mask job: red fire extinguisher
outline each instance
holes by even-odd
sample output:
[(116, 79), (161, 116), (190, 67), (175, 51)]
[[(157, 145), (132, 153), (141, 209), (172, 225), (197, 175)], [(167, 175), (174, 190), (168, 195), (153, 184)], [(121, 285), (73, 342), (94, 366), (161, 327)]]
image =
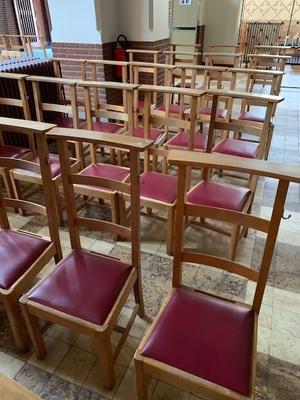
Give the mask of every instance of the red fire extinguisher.
[[(126, 50), (128, 47), (128, 41), (126, 37), (122, 34), (117, 37), (116, 46), (114, 50), (114, 60), (117, 61), (126, 61), (127, 59), (127, 55)], [(122, 67), (120, 66), (115, 66), (115, 76), (117, 80), (122, 80)]]

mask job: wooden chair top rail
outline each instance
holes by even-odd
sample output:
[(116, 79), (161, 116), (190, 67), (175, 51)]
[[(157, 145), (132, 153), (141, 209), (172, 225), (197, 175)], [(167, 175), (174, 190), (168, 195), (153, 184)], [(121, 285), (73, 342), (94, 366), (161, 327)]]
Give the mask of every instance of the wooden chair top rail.
[(144, 55), (144, 53), (149, 54), (158, 54), (159, 52), (158, 50), (154, 50), (140, 49), (127, 49), (126, 52), (129, 53), (141, 53), (139, 54), (143, 53)]
[(39, 76), (31, 75), (27, 77), (26, 80), (30, 81), (39, 82), (52, 83), (56, 83), (68, 85), (72, 86), (73, 85), (77, 85), (75, 84), (79, 81), (75, 79), (61, 78), (53, 77)]
[(208, 92), (205, 90), (200, 90), (184, 88), (166, 86), (162, 86), (144, 85), (140, 85), (138, 89), (139, 91), (148, 92), (154, 92), (174, 94), (191, 96), (200, 97), (206, 94)]
[(68, 58), (58, 58), (56, 57), (51, 59), (54, 61), (65, 62), (69, 62), (76, 63), (76, 62), (80, 63), (84, 63), (88, 60), (84, 59)]
[(89, 81), (77, 80), (76, 82), (79, 87), (85, 87), (104, 88), (117, 89), (124, 90), (128, 90), (132, 91), (138, 88), (138, 84), (130, 84), (118, 82), (102, 81)]
[(107, 60), (85, 60), (86, 62), (86, 64), (91, 64), (108, 65), (123, 66), (125, 67), (129, 65), (130, 63), (125, 61)]
[(255, 45), (254, 48), (260, 48), (277, 49), (288, 50), (292, 48), (292, 46), (288, 46), (272, 45)]
[(227, 170), (245, 173), (252, 175), (264, 176), (277, 179), (300, 183), (300, 166), (277, 163), (269, 161), (254, 159), (246, 159), (239, 157), (234, 157), (230, 156), (205, 153), (199, 153), (183, 150), (169, 150), (168, 163), (175, 165), (184, 165), (191, 166), (195, 168), (214, 168), (222, 170)]
[(198, 70), (211, 71), (220, 72), (224, 72), (228, 71), (228, 67), (214, 66), (201, 65), (191, 64), (178, 64), (174, 67), (176, 67), (176, 69), (182, 68), (180, 69), (191, 69)]
[(143, 62), (135, 61), (128, 64), (134, 67), (146, 67), (168, 69), (175, 69), (177, 66), (170, 64), (161, 63), (157, 63)]
[(228, 57), (237, 58), (242, 56), (244, 54), (242, 53), (234, 53), (218, 52), (206, 52), (202, 54), (204, 55), (202, 56), (213, 56)]
[(198, 56), (202, 54), (198, 52), (191, 52), (172, 50), (167, 50), (162, 52), (165, 54), (176, 55), (181, 55)]
[(18, 132), (31, 134), (32, 133), (43, 133), (47, 132), (56, 126), (57, 125), (47, 123), (27, 120), (21, 119), (17, 119), (4, 117), (0, 117), (0, 129), (1, 129), (13, 132)]
[(227, 48), (235, 48), (243, 46), (240, 44), (212, 44), (214, 45), (210, 45), (210, 48), (222, 47)]
[(125, 135), (121, 135), (117, 134), (112, 135), (108, 133), (96, 132), (88, 130), (79, 129), (63, 128), (56, 127), (49, 132), (48, 131), (47, 138), (55, 140), (72, 140), (82, 142), (86, 142), (98, 144), (103, 145), (110, 147), (115, 147), (142, 152), (149, 148), (153, 143), (153, 141), (146, 139), (137, 138)]
[(8, 72), (0, 72), (0, 78), (8, 79), (23, 80), (25, 79), (30, 75), (22, 74)]
[(230, 68), (229, 67), (228, 72), (238, 73), (253, 74), (260, 74), (274, 76), (281, 76), (285, 74), (285, 72), (284, 71), (266, 70), (255, 69), (241, 68)]
[(264, 102), (278, 103), (284, 100), (284, 98), (280, 96), (262, 94), (252, 93), (240, 91), (231, 90), (217, 89), (207, 89), (207, 94), (227, 97), (238, 98), (248, 100), (252, 100)]
[(249, 54), (248, 57), (251, 58), (256, 58), (273, 59), (275, 58), (283, 60), (287, 60), (291, 59), (291, 56), (282, 55), (276, 54), (277, 55), (267, 54)]

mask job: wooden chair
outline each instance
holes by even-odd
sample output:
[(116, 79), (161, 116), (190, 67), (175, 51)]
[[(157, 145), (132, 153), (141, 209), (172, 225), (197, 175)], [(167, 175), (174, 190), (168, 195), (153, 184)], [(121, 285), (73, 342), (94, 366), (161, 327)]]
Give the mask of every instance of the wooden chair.
[[(278, 104), (285, 99), (279, 96), (265, 95), (235, 91), (215, 90), (209, 89), (208, 93), (213, 96), (212, 112), (212, 116), (209, 129), (209, 139), (207, 147), (208, 152), (231, 155), (248, 158), (264, 158), (267, 150), (270, 146), (269, 141), (270, 140), (269, 133), (274, 104)], [(216, 115), (218, 107), (218, 97), (224, 98), (228, 96), (231, 109), (233, 106), (233, 100), (238, 99), (245, 101), (250, 105), (255, 105), (265, 110), (263, 123), (258, 121), (247, 120), (243, 120), (239, 118), (233, 118), (231, 115), (231, 110), (229, 110), (230, 119), (227, 121), (216, 121)], [(258, 137), (258, 141), (240, 140), (234, 137), (229, 139), (228, 134), (229, 131), (254, 135)], [(221, 129), (226, 133), (217, 144), (213, 132), (217, 129)]]
[[(156, 50), (138, 49), (127, 49), (126, 51), (128, 55), (129, 59), (130, 66), (129, 69), (129, 81), (132, 83), (134, 80), (133, 74), (133, 70), (131, 66), (134, 61), (141, 61), (141, 57), (143, 62), (144, 61), (156, 64), (160, 61), (158, 59), (159, 53), (160, 52)], [(145, 55), (147, 58), (147, 60), (145, 60)]]
[(165, 62), (166, 64), (177, 65), (177, 63), (182, 64), (189, 64), (196, 65), (198, 64), (198, 60), (202, 53), (196, 52), (182, 51), (178, 50), (174, 51), (167, 50), (169, 51), (164, 51), (163, 53), (165, 56)]
[[(140, 74), (146, 74), (150, 77), (151, 85), (155, 86), (159, 85), (158, 79), (159, 75), (164, 75), (163, 84), (165, 86), (170, 86), (172, 81), (172, 70), (176, 67), (169, 64), (159, 64), (140, 62), (131, 62), (131, 68), (133, 72), (133, 83), (137, 85), (141, 84), (140, 79)], [(134, 105), (135, 125), (137, 125), (139, 116), (143, 116), (144, 110), (144, 100), (139, 98), (140, 91), (135, 91), (134, 96)], [(154, 109), (158, 108), (159, 102), (158, 93), (153, 90), (151, 102), (151, 107)]]
[(18, 383), (14, 380), (0, 373), (0, 397), (4, 400), (12, 400), (16, 399), (21, 400), (40, 400), (41, 398), (22, 385)]
[[(45, 207), (28, 201), (21, 201), (4, 195), (0, 187), (0, 252), (1, 256), (0, 265), (0, 300), (6, 310), (15, 342), (18, 349), (22, 352), (26, 352), (29, 347), (28, 334), (23, 320), (18, 302), (20, 295), (30, 286), (37, 275), (54, 256), (56, 261), (62, 258), (56, 216), (53, 212), (53, 206), (54, 195), (50, 175), (50, 168), (47, 162), (47, 148), (45, 138), (46, 134), (54, 125), (40, 123), (18, 119), (13, 119), (0, 117), (0, 129), (12, 132), (24, 132), (35, 135), (41, 160), (40, 165), (24, 160), (0, 157), (0, 167), (9, 170), (16, 168), (40, 174), (43, 176)], [(40, 214), (47, 217), (50, 234), (50, 238), (38, 235), (24, 230), (11, 228), (6, 208), (21, 208), (27, 211)]]
[[(13, 80), (17, 83), (17, 87), (19, 99), (14, 98), (0, 97), (0, 106), (16, 107), (21, 110), (22, 108), (23, 118), (27, 120), (31, 119), (30, 111), (25, 82), (27, 75), (10, 73), (0, 72), (0, 80)], [(34, 138), (30, 131), (25, 132), (21, 132), (21, 135), (25, 135), (28, 147), (21, 147), (7, 144), (2, 131), (0, 129), (0, 157), (9, 157), (19, 159), (32, 159), (36, 154)], [(13, 198), (13, 189), (9, 173), (7, 169), (0, 169), (0, 174), (4, 180), (6, 190), (9, 196)], [(2, 81), (3, 87), (5, 87), (3, 81)]]
[(240, 44), (212, 44), (214, 45), (210, 45), (209, 48), (212, 52), (215, 51), (216, 51), (216, 49), (222, 50), (226, 49), (227, 50), (233, 50), (234, 53), (241, 53), (243, 48), (244, 47)]
[[(290, 182), (300, 183), (299, 167), (277, 164), (259, 160), (244, 160), (237, 158), (205, 154), (198, 155), (193, 152), (171, 151), (169, 155), (169, 162), (177, 166), (179, 170), (176, 215), (176, 231), (173, 270), (173, 288), (135, 354), (136, 391), (138, 400), (148, 400), (147, 388), (152, 378), (161, 380), (201, 397), (212, 400), (219, 399), (245, 400), (255, 398), (256, 353), (258, 317), (267, 279), (288, 189)], [(208, 168), (233, 169), (240, 172), (273, 178), (279, 181), (271, 218), (269, 221), (259, 217), (210, 207), (195, 206), (188, 203), (186, 199), (187, 171), (191, 168)], [(212, 255), (206, 255), (184, 247), (184, 229), (185, 219), (190, 216), (206, 216), (229, 223), (234, 223), (238, 220), (246, 226), (267, 233), (260, 270)], [(229, 299), (182, 285), (182, 275), (183, 263), (203, 264), (233, 273), (257, 283), (253, 301), (251, 305)]]
[[(82, 87), (84, 91), (85, 107), (85, 116), (87, 123), (87, 128), (96, 132), (100, 132), (112, 134), (123, 134), (127, 132), (132, 136), (133, 124), (133, 101), (134, 91), (137, 89), (138, 85), (115, 82), (105, 82), (85, 81), (78, 83), (78, 87)], [(98, 91), (108, 89), (118, 92), (122, 92), (125, 99), (125, 104), (117, 105), (105, 103), (99, 101), (100, 96), (98, 96), (98, 102), (95, 97), (95, 90)], [(94, 164), (97, 159), (96, 152), (97, 148), (93, 143), (90, 146), (91, 159)], [(112, 158), (112, 162), (114, 162), (115, 156), (113, 149), (111, 153)], [(110, 122), (110, 119), (120, 122)], [(103, 118), (107, 119), (107, 121), (100, 120)]]
[[(114, 385), (114, 363), (128, 334), (137, 312), (144, 317), (144, 310), (141, 285), (140, 258), (139, 171), (139, 153), (144, 151), (151, 145), (151, 141), (125, 137), (121, 135), (115, 135), (58, 128), (51, 131), (49, 138), (57, 141), (62, 166), (65, 197), (68, 205), (67, 209), (72, 250), (70, 254), (57, 265), (56, 270), (21, 298), (21, 302), (29, 332), (38, 358), (45, 357), (46, 351), (38, 319), (55, 323), (76, 331), (93, 337), (100, 354), (100, 360), (103, 364), (104, 386), (110, 390)], [(94, 143), (100, 146), (126, 148), (130, 153), (130, 183), (116, 182), (110, 179), (74, 175), (70, 169), (68, 158), (68, 151), (66, 141), (71, 140)], [(77, 216), (73, 184), (79, 184), (117, 190), (131, 195), (131, 203), (132, 211), (130, 227), (119, 226), (115, 224), (90, 218)], [(85, 227), (92, 230), (99, 230), (118, 234), (132, 241), (132, 259), (130, 263), (83, 249), (80, 244), (79, 227)], [(126, 328), (119, 327), (116, 323), (132, 288), (135, 295), (136, 305)], [(123, 334), (114, 352), (111, 345), (111, 335), (114, 329)]]

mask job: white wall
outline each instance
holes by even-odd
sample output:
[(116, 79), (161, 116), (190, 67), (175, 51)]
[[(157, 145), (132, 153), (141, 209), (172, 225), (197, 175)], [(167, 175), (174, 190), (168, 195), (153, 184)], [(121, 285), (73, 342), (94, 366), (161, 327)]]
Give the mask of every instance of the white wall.
[(97, 30), (95, 8), (94, 0), (48, 0), (50, 15), (51, 15), (52, 29), (51, 35), (53, 42), (80, 43), (84, 43), (97, 44), (101, 43), (101, 38), (99, 33)]
[(102, 39), (102, 43), (107, 43), (115, 41), (119, 33), (118, 9), (118, 5), (119, 1), (117, 0), (94, 0), (95, 2), (97, 25), (98, 30), (101, 34)]
[(154, 0), (153, 15), (153, 19), (154, 23), (153, 28), (153, 40), (155, 41), (168, 38), (170, 34), (169, 21), (169, 0)]
[(237, 43), (239, 30), (242, 0), (206, 0), (204, 5), (203, 16), (203, 22), (205, 26), (205, 50), (212, 44), (233, 44)]
[(124, 34), (129, 40), (134, 41), (152, 41), (153, 33), (149, 28), (149, 1), (151, 2), (151, 0), (119, 0), (118, 3), (118, 24), (120, 33)]

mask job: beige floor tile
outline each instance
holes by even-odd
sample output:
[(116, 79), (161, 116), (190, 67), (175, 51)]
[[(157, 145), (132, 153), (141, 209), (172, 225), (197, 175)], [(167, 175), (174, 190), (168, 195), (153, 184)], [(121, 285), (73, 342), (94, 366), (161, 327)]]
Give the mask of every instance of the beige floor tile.
[(270, 352), (270, 356), (298, 365), (300, 364), (300, 338), (295, 337), (283, 332), (272, 331), (271, 339)]
[(57, 340), (50, 336), (46, 336), (45, 342), (47, 353), (46, 357), (42, 360), (39, 360), (33, 352), (33, 354), (28, 361), (29, 363), (42, 369), (48, 372), (53, 373), (64, 357), (70, 346), (66, 343)]
[(117, 359), (117, 362), (127, 367), (129, 366), (132, 360), (137, 347), (139, 343), (139, 339), (133, 338), (135, 337), (128, 336)]
[(89, 250), (103, 254), (109, 254), (113, 248), (114, 247), (114, 243), (112, 243), (100, 240), (96, 240), (89, 248)]
[[(265, 289), (265, 290), (262, 303), (263, 304), (271, 306), (273, 305), (273, 301), (274, 289), (273, 287), (267, 285)], [(255, 293), (256, 283), (252, 282), (253, 281), (248, 281), (245, 301), (249, 304), (251, 304), (253, 301), (254, 295)]]
[(125, 374), (117, 391), (113, 399), (116, 400), (131, 400), (136, 398), (135, 379), (134, 375), (134, 371), (132, 369), (128, 369)]
[(108, 399), (112, 399), (118, 388), (125, 374), (127, 369), (123, 366), (119, 364), (115, 364), (115, 384), (114, 388), (110, 391), (104, 388), (103, 384), (102, 375), (103, 368), (100, 363), (96, 362), (93, 367), (89, 375), (83, 385), (84, 387), (101, 395)]
[(159, 381), (154, 391), (152, 398), (152, 400), (175, 400), (173, 399), (180, 400), (189, 400), (190, 394), (190, 393), (181, 390), (173, 386), (167, 384), (163, 382)]
[(92, 338), (92, 337), (86, 335), (80, 334), (79, 334), (73, 345), (74, 346), (89, 352), (92, 353), (96, 354), (97, 353), (94, 341)]
[(65, 356), (63, 360), (55, 372), (55, 374), (71, 382), (80, 386), (84, 382), (88, 375), (93, 365), (97, 359), (96, 355), (75, 347), (71, 347)]
[(275, 287), (274, 292), (273, 306), (279, 309), (280, 309), (295, 313), (299, 315), (300, 313), (300, 294), (298, 294), (284, 290), (276, 288)]
[(16, 375), (18, 371), (22, 368), (25, 363), (22, 361), (7, 354), (0, 351), (0, 372), (5, 375), (12, 378)]
[(257, 348), (258, 351), (265, 354), (269, 354), (270, 352), (270, 346), (271, 334), (271, 330), (263, 327), (259, 327), (258, 329)]
[(300, 318), (299, 314), (292, 313), (285, 310), (281, 310), (277, 308), (274, 307), (273, 309), (272, 324), (272, 328), (274, 331), (287, 333), (287, 334), (300, 338)]
[(263, 304), (261, 307), (259, 315), (258, 323), (260, 327), (263, 327), (268, 329), (272, 329), (272, 318), (273, 308), (272, 306)]
[[(141, 339), (148, 324), (148, 322), (141, 318), (137, 315), (134, 322), (132, 327), (129, 333), (129, 335), (134, 337), (138, 339)], [(118, 324), (124, 327), (125, 327), (130, 317), (131, 317), (132, 311), (129, 307), (124, 307), (122, 311), (121, 315), (118, 321)]]
[(76, 339), (77, 339), (78, 335), (78, 333), (77, 333), (59, 325), (53, 325), (48, 332), (48, 336), (50, 336), (55, 339), (66, 343), (69, 344), (73, 344)]

